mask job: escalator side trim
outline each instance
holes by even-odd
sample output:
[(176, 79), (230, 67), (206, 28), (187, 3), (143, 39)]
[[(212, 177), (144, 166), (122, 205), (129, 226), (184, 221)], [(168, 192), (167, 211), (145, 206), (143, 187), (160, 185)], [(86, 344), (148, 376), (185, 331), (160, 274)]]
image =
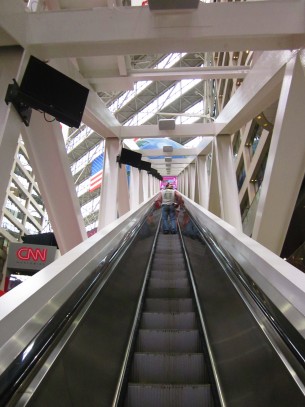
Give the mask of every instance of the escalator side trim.
[[(296, 370), (303, 371), (305, 367), (305, 360), (304, 349), (303, 353), (280, 325), (278, 318), (270, 308), (271, 305), (275, 307), (264, 293), (244, 271), (231, 255), (217, 243), (213, 236), (194, 220), (196, 219), (190, 214), (188, 215), (197, 228), (200, 235), (212, 252), (224, 271), (227, 275), (252, 314), (259, 324), (261, 324), (250, 305), (241, 292), (241, 287), (243, 289), (262, 313), (294, 357), (300, 367), (292, 367), (292, 364), (286, 358), (281, 356), (284, 353), (278, 349), (278, 344), (273, 343), (269, 334), (269, 337), (264, 329), (264, 332), (269, 341), (280, 357), (303, 394), (305, 394), (305, 386), (300, 377), (297, 377)], [(251, 281), (253, 286), (255, 286), (260, 295), (260, 296), (255, 292), (247, 280), (247, 279)], [(266, 297), (269, 302), (269, 307), (262, 297)], [(285, 319), (287, 324), (291, 323), (281, 314), (282, 319)], [(290, 329), (295, 329), (292, 325)], [(298, 332), (295, 333), (300, 336)]]

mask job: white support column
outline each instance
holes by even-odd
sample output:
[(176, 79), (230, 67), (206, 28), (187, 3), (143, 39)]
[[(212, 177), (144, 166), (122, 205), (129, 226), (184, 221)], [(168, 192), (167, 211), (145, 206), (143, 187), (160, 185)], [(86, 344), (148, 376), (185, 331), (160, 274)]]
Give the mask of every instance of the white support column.
[(2, 219), (3, 208), (5, 204), (5, 199), (16, 150), (21, 127), (24, 126), (18, 114), (10, 102), (7, 106), (5, 102), (5, 96), (7, 91), (8, 85), (13, 83), (12, 79), (17, 77), (23, 53), (22, 49), (17, 47), (5, 49), (7, 48), (0, 48), (0, 121), (0, 201), (0, 223)]
[(147, 171), (140, 171), (142, 172), (142, 176), (143, 194), (143, 201), (146, 201), (149, 197), (148, 177), (148, 175)]
[(218, 176), (218, 170), (216, 160), (216, 140), (213, 141), (212, 155), (210, 173), (211, 171), (210, 178), (209, 207), (208, 209), (214, 214), (219, 217), (221, 217), (220, 195), (219, 191)]
[(135, 209), (140, 203), (139, 190), (139, 181), (140, 183), (139, 176), (139, 171), (136, 167), (131, 167), (130, 170), (130, 207), (131, 209)]
[(155, 190), (157, 194), (160, 190), (160, 182), (156, 177), (155, 180)]
[(128, 183), (126, 169), (126, 165), (122, 164), (118, 174), (118, 213), (119, 217), (123, 215), (129, 211), (130, 210), (129, 197)]
[(144, 199), (143, 188), (143, 171), (139, 171), (139, 204), (141, 204), (142, 203)]
[(184, 192), (185, 190), (184, 194), (188, 197), (189, 197), (189, 174), (188, 167), (186, 167), (184, 171)]
[(280, 255), (304, 175), (305, 171), (305, 113), (304, 109), (305, 103), (305, 76), (299, 55), (287, 64), (284, 77), (275, 122), (260, 198), (252, 237), (275, 253)]
[(119, 169), (119, 165), (116, 160), (118, 154), (119, 154), (120, 147), (119, 138), (106, 138), (105, 143), (104, 161), (103, 178), (101, 192), (100, 209), (99, 214), (98, 231), (118, 218), (118, 187)]
[(147, 191), (148, 197), (149, 199), (152, 195), (152, 188), (151, 181), (152, 175), (151, 175), (147, 173)]
[(183, 174), (185, 174), (185, 170), (184, 169), (180, 175), (180, 184), (181, 182), (180, 190), (183, 195), (185, 195), (185, 188), (184, 184), (185, 186), (184, 179), (185, 175)]
[(242, 232), (242, 226), (239, 201), (238, 191), (236, 179), (236, 174), (233, 159), (233, 155), (230, 136), (226, 135), (219, 135), (216, 139), (216, 159), (218, 171), (218, 181), (220, 193), (220, 202), (222, 217), (224, 220)]
[(85, 227), (80, 208), (79, 201), (77, 196), (60, 125), (57, 121), (49, 123), (45, 121), (43, 114), (33, 109), (29, 127), (23, 126), (21, 130), (26, 149), (29, 155), (30, 162), (34, 172), (53, 229), (62, 255), (80, 243), (87, 238)]
[(188, 168), (189, 168), (189, 197), (191, 200), (195, 200), (195, 187), (196, 179), (195, 164), (191, 163)]
[(152, 180), (153, 176), (152, 178), (152, 175), (148, 174), (148, 194), (149, 198), (153, 196)]
[(209, 203), (209, 181), (207, 165), (207, 156), (198, 156), (196, 162), (196, 181), (198, 192), (198, 200), (196, 200), (197, 203), (206, 209), (208, 209)]

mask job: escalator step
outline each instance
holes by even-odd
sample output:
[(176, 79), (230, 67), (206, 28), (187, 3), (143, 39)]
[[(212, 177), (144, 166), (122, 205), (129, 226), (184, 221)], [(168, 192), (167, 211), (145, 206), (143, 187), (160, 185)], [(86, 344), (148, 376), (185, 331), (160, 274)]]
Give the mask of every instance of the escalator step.
[(152, 269), (161, 269), (165, 268), (165, 269), (170, 267), (173, 270), (181, 270), (185, 269), (185, 265), (182, 261), (181, 259), (173, 257), (174, 258), (161, 259), (157, 258), (153, 261), (152, 265)]
[(166, 272), (162, 270), (152, 270), (151, 273), (151, 278), (169, 279), (182, 278), (186, 278), (187, 276), (187, 272), (184, 270), (176, 271), (170, 271)]
[(189, 280), (186, 278), (166, 279), (162, 279), (154, 277), (151, 277), (149, 281), (148, 287), (151, 288), (166, 288), (164, 287), (171, 288), (188, 288), (189, 286)]
[(124, 407), (201, 407), (213, 407), (210, 385), (162, 385), (144, 384), (142, 385), (131, 383), (128, 386), (128, 391)]
[(199, 334), (198, 330), (164, 330), (140, 329), (135, 348), (137, 352), (162, 352), (177, 353), (181, 352), (186, 353), (196, 353), (201, 352), (201, 346)]
[(191, 292), (190, 287), (183, 288), (173, 288), (169, 287), (159, 288), (152, 288), (148, 287), (147, 290), (147, 297), (150, 298), (190, 298), (191, 296)]
[(198, 353), (194, 354), (173, 354), (151, 353), (135, 353), (131, 371), (130, 381), (134, 383), (136, 382), (147, 383), (181, 384), (201, 384), (205, 382), (204, 367), (204, 359), (203, 354)]
[(144, 306), (144, 310), (150, 312), (190, 312), (194, 311), (194, 307), (193, 302), (191, 298), (174, 299), (146, 298)]
[(141, 325), (140, 325), (142, 329), (175, 329), (192, 329), (196, 328), (196, 315), (194, 312), (178, 313), (151, 313), (143, 312), (141, 320)]

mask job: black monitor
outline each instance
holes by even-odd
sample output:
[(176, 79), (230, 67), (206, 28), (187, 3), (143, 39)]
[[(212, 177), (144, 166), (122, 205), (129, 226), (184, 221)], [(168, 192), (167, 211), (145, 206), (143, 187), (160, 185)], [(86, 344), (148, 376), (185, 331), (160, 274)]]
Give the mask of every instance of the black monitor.
[(78, 128), (80, 126), (89, 91), (88, 89), (72, 79), (58, 71), (44, 62), (31, 55), (19, 88), (17, 91), (18, 102), (22, 102), (29, 107), (49, 114), (59, 121), (70, 127), (74, 127)]
[(134, 167), (140, 168), (141, 162), (142, 154), (136, 152), (125, 148), (122, 148), (121, 153), (117, 158), (117, 162), (120, 164), (125, 164), (130, 165)]
[(151, 170), (151, 163), (146, 161), (141, 160), (139, 169), (142, 170), (146, 170), (147, 172)]

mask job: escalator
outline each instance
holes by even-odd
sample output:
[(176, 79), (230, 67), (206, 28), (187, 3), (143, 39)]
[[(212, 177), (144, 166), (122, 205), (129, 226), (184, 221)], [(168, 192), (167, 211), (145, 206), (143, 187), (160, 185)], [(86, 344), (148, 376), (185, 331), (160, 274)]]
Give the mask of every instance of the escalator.
[(159, 234), (157, 242), (155, 255), (153, 260), (142, 314), (133, 357), (126, 398), (125, 407), (185, 406), (189, 405), (193, 407), (206, 406), (212, 406), (212, 395), (205, 360), (192, 292), (179, 236)]
[[(0, 374), (0, 406), (57, 407), (172, 407), (196, 406), (223, 407), (301, 407), (305, 405), (304, 366), (289, 355), (291, 351), (282, 341), (275, 329), (269, 327), (263, 308), (273, 309), (266, 297), (254, 300), (240, 285), (247, 279), (239, 268), (235, 279), (230, 258), (226, 257), (208, 232), (203, 232), (185, 210), (179, 217), (179, 235), (163, 235), (160, 229), (160, 210), (148, 213), (134, 235), (125, 237), (118, 251), (114, 250), (89, 282), (93, 289), (85, 288), (85, 300), (79, 309), (73, 305), (73, 311), (60, 309), (60, 317), (74, 315), (70, 322), (55, 329), (60, 333), (43, 355), (35, 352), (32, 359), (38, 365), (26, 367), (30, 372), (26, 378), (14, 376), (14, 370), (20, 368), (39, 341), (44, 345), (54, 333), (49, 330), (41, 332), (9, 368), (9, 374)], [(281, 319), (282, 330), (289, 333), (300, 350), (304, 351), (304, 341)], [(9, 379), (15, 388), (10, 396), (3, 399)], [(259, 297), (259, 288), (250, 280), (251, 290)], [(278, 319), (278, 310), (273, 310), (272, 319)]]

